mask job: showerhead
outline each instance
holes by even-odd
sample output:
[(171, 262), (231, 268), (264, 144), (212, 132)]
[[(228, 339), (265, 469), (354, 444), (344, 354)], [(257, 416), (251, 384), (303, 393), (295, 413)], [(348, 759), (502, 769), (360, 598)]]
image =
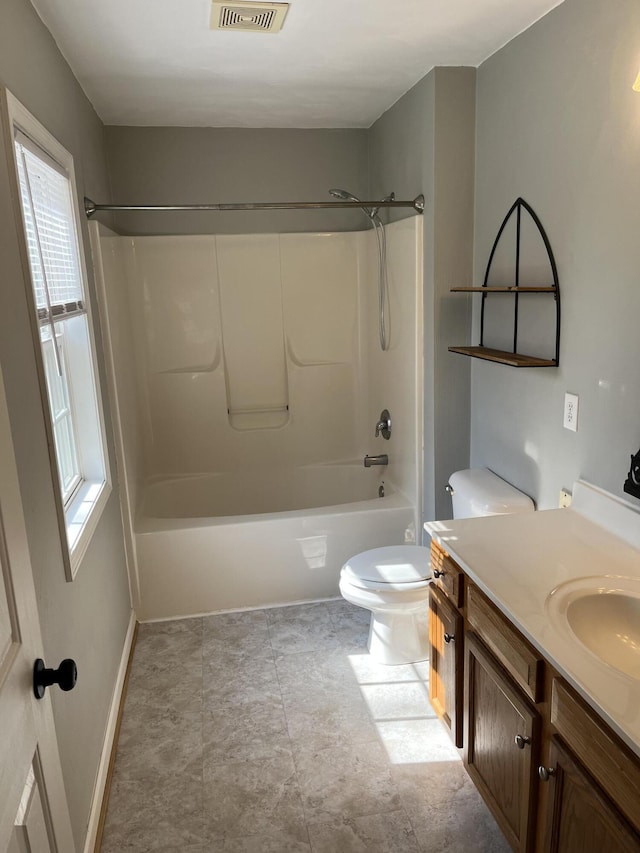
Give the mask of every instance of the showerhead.
[[(344, 189), (337, 188), (333, 188), (328, 191), (331, 196), (344, 201), (352, 201), (360, 204), (362, 209), (371, 220), (380, 222), (378, 215), (379, 208), (377, 207), (368, 208), (361, 204), (361, 200)], [(381, 200), (385, 201), (393, 201), (395, 198), (395, 193), (392, 193)]]
[(361, 201), (352, 194), (342, 189), (332, 188), (334, 189), (329, 189), (329, 194), (334, 197), (343, 200), (347, 200), (357, 202)]
[(334, 197), (344, 201), (350, 201), (360, 203), (362, 209), (369, 218), (373, 219), (378, 210), (371, 210), (361, 204), (361, 200), (352, 194), (345, 190), (337, 188), (329, 189), (329, 194)]

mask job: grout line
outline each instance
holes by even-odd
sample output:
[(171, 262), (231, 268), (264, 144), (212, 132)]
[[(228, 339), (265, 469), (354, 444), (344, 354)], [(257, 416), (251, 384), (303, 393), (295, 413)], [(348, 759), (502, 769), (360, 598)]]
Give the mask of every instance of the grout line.
[(297, 764), (295, 757), (293, 741), (291, 735), (288, 716), (286, 709), (284, 692), (278, 671), (278, 668), (274, 652), (274, 663), (276, 679), (280, 693), (280, 697), (283, 715), (285, 723), (294, 773), (305, 825), (310, 850), (312, 850), (308, 821)]
[(402, 805), (402, 809), (406, 816), (408, 822), (413, 834), (416, 843), (416, 847), (419, 853), (429, 853), (428, 849), (423, 848), (423, 847), (418, 840), (418, 837), (414, 823), (410, 815), (403, 802), (401, 793), (399, 794)]

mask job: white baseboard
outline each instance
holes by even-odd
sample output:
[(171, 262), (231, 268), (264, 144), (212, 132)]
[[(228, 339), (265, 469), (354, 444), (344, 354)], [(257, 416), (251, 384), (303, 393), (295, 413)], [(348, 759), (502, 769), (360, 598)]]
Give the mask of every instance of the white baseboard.
[(116, 730), (120, 705), (136, 624), (136, 613), (132, 610), (113, 693), (100, 760), (95, 782), (84, 848), (84, 853), (94, 853), (95, 845), (101, 816), (102, 806)]

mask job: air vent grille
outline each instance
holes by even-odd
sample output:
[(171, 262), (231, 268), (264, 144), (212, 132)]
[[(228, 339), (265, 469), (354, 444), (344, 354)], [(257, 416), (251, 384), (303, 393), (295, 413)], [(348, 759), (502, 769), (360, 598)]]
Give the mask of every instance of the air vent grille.
[(252, 31), (257, 32), (276, 32), (280, 31), (289, 7), (289, 3), (235, 3), (231, 4), (212, 0), (211, 29), (218, 29)]
[(275, 12), (268, 9), (252, 10), (250, 15), (243, 11), (229, 7), (223, 7), (221, 18), (221, 28), (229, 28), (258, 29), (268, 30), (271, 28)]

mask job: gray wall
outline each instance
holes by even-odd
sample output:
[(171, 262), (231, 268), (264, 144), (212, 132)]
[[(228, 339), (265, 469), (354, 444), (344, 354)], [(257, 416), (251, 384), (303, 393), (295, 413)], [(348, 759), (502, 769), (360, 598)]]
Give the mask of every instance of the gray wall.
[[(49, 665), (57, 665), (63, 657), (75, 657), (79, 670), (78, 686), (73, 693), (50, 691), (77, 849), (82, 848), (107, 717), (130, 610), (117, 487), (113, 493), (74, 583), (66, 583), (55, 513), (45, 431), (12, 204), (9, 191), (5, 151), (0, 154), (0, 358), (5, 381), (44, 642), (44, 655)], [(29, 0), (4, 0), (0, 5), (0, 80), (75, 156), (79, 191), (107, 198), (109, 191), (105, 165), (102, 126)], [(109, 428), (109, 449), (113, 460), (112, 436)], [(110, 413), (105, 399), (105, 415), (109, 422)]]
[(469, 362), (462, 357), (447, 353), (448, 344), (465, 344), (469, 336), (470, 322), (469, 299), (463, 295), (452, 296), (448, 290), (456, 284), (469, 284), (472, 272), (475, 92), (475, 70), (467, 68), (438, 68), (429, 73), (370, 128), (370, 159), (371, 193), (375, 196), (394, 190), (398, 196), (412, 197), (423, 191), (426, 201), (424, 220), (424, 488), (423, 512), (425, 519), (451, 517), (451, 504), (444, 488), (451, 472), (469, 465)]
[(452, 513), (451, 500), (445, 489), (452, 472), (468, 466), (470, 434), (469, 398), (470, 394), (470, 364), (466, 357), (447, 352), (449, 345), (466, 345), (470, 334), (471, 304), (468, 295), (450, 293), (451, 287), (467, 285), (471, 280), (473, 265), (473, 203), (474, 183), (476, 70), (471, 68), (437, 68), (436, 73), (435, 152), (434, 295), (434, 324), (433, 357), (435, 372), (434, 402), (435, 418), (434, 466), (435, 478), (435, 518), (450, 518)]
[[(343, 188), (364, 199), (368, 188), (367, 130), (143, 127), (106, 127), (106, 142), (114, 201), (136, 204), (296, 201), (329, 201), (328, 188)], [(206, 213), (130, 213), (117, 215), (117, 227), (122, 233), (139, 235), (154, 234), (289, 232), (328, 230), (361, 230), (366, 221), (362, 211), (281, 211)]]
[[(472, 406), (471, 455), (473, 465), (487, 465), (533, 497), (541, 508), (557, 506), (558, 492), (581, 476), (621, 496), (631, 453), (640, 445), (640, 271), (640, 96), (630, 89), (640, 67), (640, 4), (635, 0), (568, 0), (482, 65), (478, 72), (477, 120), (475, 283), (479, 285), (497, 227), (514, 199), (521, 194), (537, 212), (547, 232), (556, 257), (562, 296), (562, 337), (559, 369), (520, 370), (475, 360), (472, 370)], [(578, 433), (569, 432), (562, 427), (564, 391), (580, 395)]]

